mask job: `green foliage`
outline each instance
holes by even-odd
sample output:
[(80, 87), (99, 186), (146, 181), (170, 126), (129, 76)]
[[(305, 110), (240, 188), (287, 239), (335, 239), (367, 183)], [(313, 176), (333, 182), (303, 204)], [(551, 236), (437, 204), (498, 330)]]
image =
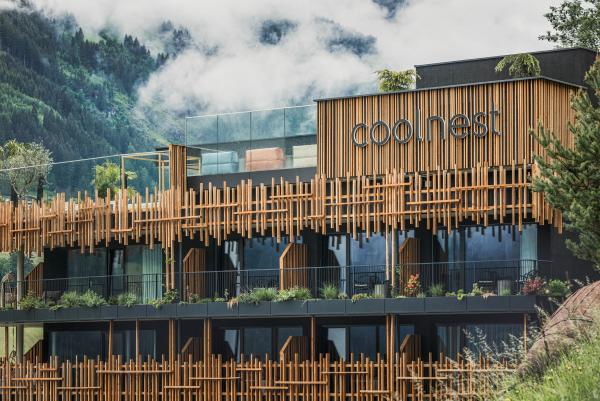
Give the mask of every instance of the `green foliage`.
[(166, 291), (165, 292), (161, 298), (150, 300), (149, 304), (156, 308), (156, 309), (160, 309), (163, 305), (167, 304), (171, 304), (175, 303), (179, 301), (179, 294), (177, 290), (175, 289), (170, 289)]
[(470, 294), (472, 296), (481, 296), (484, 294), (482, 289), (480, 288), (478, 283), (474, 283)]
[(555, 279), (549, 281), (546, 285), (545, 294), (551, 297), (555, 297), (560, 298), (565, 297), (570, 294), (570, 284), (566, 281)]
[(541, 127), (536, 137), (547, 152), (548, 161), (539, 156), (535, 159), (539, 167), (539, 175), (534, 177), (533, 186), (534, 191), (543, 192), (546, 200), (551, 206), (561, 211), (565, 219), (567, 229), (576, 232), (578, 237), (576, 241), (567, 240), (567, 246), (576, 256), (593, 262), (596, 268), (600, 270), (600, 105), (600, 61), (597, 61), (586, 75), (586, 81), (595, 93), (595, 104), (585, 90), (581, 90), (572, 98), (572, 105), (576, 118), (574, 123), (568, 126), (574, 143), (573, 148), (565, 147), (555, 135)]
[[(121, 41), (104, 33), (95, 41), (86, 40), (81, 29), (68, 27), (59, 20), (52, 20), (37, 12), (2, 11), (0, 15), (0, 145), (15, 137), (24, 142), (43, 143), (56, 160), (71, 160), (83, 157), (147, 150), (160, 141), (166, 142), (164, 133), (158, 134), (158, 126), (172, 125), (158, 120), (170, 120), (167, 115), (153, 121), (143, 118), (132, 112), (136, 104), (136, 90), (158, 66), (157, 62), (137, 39), (126, 35)], [(61, 191), (77, 188), (89, 188), (92, 172), (82, 174), (80, 163), (57, 166), (49, 173), (50, 190)], [(135, 167), (141, 181), (148, 180), (152, 166)], [(148, 114), (159, 114), (150, 110)]]
[(0, 165), (4, 170), (2, 175), (10, 184), (18, 198), (22, 198), (29, 192), (37, 188), (38, 185), (46, 180), (51, 168), (50, 164), (53, 160), (49, 150), (39, 143), (25, 143), (11, 140), (0, 147)]
[(455, 291), (450, 292), (446, 292), (445, 296), (448, 297), (455, 297), (458, 299), (456, 300), (462, 301), (465, 297), (466, 295), (463, 289), (459, 289), (458, 291), (454, 292)]
[(566, 0), (557, 6), (550, 6), (550, 12), (544, 15), (552, 26), (552, 30), (541, 36), (539, 38), (556, 44), (561, 47), (583, 47), (598, 51), (600, 47), (600, 0)]
[(354, 303), (360, 300), (364, 299), (368, 299), (373, 298), (367, 293), (361, 293), (357, 294), (354, 294), (351, 299), (351, 302)]
[(106, 300), (101, 296), (95, 292), (91, 290), (87, 290), (84, 294), (81, 295), (81, 302), (83, 306), (90, 307), (97, 307), (102, 306), (107, 304)]
[(301, 301), (311, 299), (312, 295), (308, 288), (300, 287), (292, 287), (294, 288), (279, 291), (275, 299), (274, 298), (275, 302), (281, 302), (297, 300)]
[(386, 69), (376, 71), (378, 78), (380, 91), (384, 92), (399, 91), (413, 88), (416, 81), (419, 77), (414, 69), (410, 69), (402, 71), (395, 71)]
[(508, 296), (512, 295), (512, 294), (511, 290), (507, 288), (508, 289), (503, 289), (500, 293), (499, 295), (502, 296)]
[(540, 75), (541, 71), (540, 65), (538, 60), (534, 55), (524, 53), (522, 54), (517, 54), (505, 56), (496, 66), (495, 69), (496, 73), (500, 73), (508, 66), (508, 70), (509, 76), (516, 78), (525, 77), (531, 77)]
[(64, 293), (56, 304), (51, 307), (52, 310), (56, 310), (65, 308), (69, 308), (80, 307), (84, 305), (80, 295), (75, 291), (70, 291)]
[(333, 284), (327, 283), (320, 289), (320, 294), (321, 298), (330, 300), (333, 299), (338, 299), (339, 295), (339, 291), (337, 286)]
[(445, 292), (444, 290), (444, 286), (441, 284), (435, 284), (429, 287), (429, 294), (433, 297), (435, 297), (444, 296)]
[(598, 380), (600, 376), (600, 336), (600, 332), (596, 326), (590, 333), (579, 337), (572, 348), (560, 356), (544, 373), (542, 377), (530, 375), (512, 375), (505, 379), (492, 401), (565, 401), (600, 400), (600, 388)]
[(29, 293), (22, 298), (21, 297), (20, 305), (21, 309), (26, 310), (31, 310), (43, 308), (45, 307), (45, 305), (41, 298), (37, 296), (34, 292), (29, 292)]
[(116, 304), (119, 305), (127, 307), (131, 307), (137, 304), (138, 300), (136, 295), (132, 293), (121, 293), (123, 294), (119, 294), (116, 298)]
[[(108, 191), (114, 195), (121, 187), (121, 167), (115, 163), (108, 161), (94, 167), (94, 178), (92, 183), (98, 192), (99, 196), (105, 197)], [(128, 182), (137, 178), (136, 173), (131, 171), (125, 171), (125, 175)], [(131, 188), (127, 189), (131, 191)]]

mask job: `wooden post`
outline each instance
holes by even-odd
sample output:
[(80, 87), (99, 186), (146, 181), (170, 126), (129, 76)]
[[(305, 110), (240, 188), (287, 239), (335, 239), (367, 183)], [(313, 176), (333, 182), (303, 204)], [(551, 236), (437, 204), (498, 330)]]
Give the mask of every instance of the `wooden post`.
[(113, 322), (111, 319), (109, 322), (108, 345), (108, 354), (109, 358), (112, 357), (113, 353)]
[(212, 353), (212, 323), (210, 318), (208, 318), (203, 320), (203, 339), (202, 337), (203, 345), (203, 360), (208, 361)]
[(176, 337), (176, 321), (172, 319), (169, 319), (168, 324), (168, 341), (169, 359), (170, 363), (173, 363), (176, 357), (177, 350)]
[[(17, 304), (17, 309), (21, 309), (21, 299), (23, 298), (25, 290), (24, 279), (25, 281), (24, 270), (24, 251), (22, 245), (17, 253), (16, 269), (17, 283), (17, 296), (16, 300)], [(24, 324), (17, 324), (16, 327), (15, 341), (16, 353), (16, 359), (18, 363), (23, 363), (24, 347)]]
[(121, 190), (124, 190), (126, 186), (125, 179), (126, 176), (125, 171), (125, 160), (124, 156), (121, 156)]
[(310, 318), (310, 349), (311, 361), (315, 361), (316, 359), (316, 335), (317, 335), (316, 331), (317, 331), (316, 319), (314, 316)]
[(139, 358), (140, 354), (139, 348), (140, 344), (140, 324), (139, 319), (136, 319), (135, 324), (135, 348), (136, 362)]
[(9, 353), (9, 332), (10, 334), (9, 326), (4, 326), (4, 335), (5, 339), (4, 348), (4, 354), (6, 359), (8, 359)]

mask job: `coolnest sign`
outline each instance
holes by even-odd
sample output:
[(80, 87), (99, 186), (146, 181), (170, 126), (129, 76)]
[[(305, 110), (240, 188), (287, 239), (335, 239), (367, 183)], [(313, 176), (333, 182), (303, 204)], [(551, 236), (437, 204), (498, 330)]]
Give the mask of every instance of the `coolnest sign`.
[(352, 141), (354, 145), (360, 148), (368, 146), (369, 141), (376, 146), (383, 146), (392, 139), (399, 144), (406, 144), (415, 137), (417, 141), (431, 140), (432, 133), (436, 128), (442, 140), (446, 139), (447, 135), (451, 135), (458, 139), (463, 139), (470, 135), (481, 138), (489, 134), (503, 135), (496, 127), (497, 118), (502, 114), (493, 105), (489, 111), (481, 111), (468, 115), (461, 113), (454, 114), (447, 121), (444, 117), (437, 115), (428, 116), (425, 122), (425, 135), (422, 135), (420, 111), (417, 107), (415, 111), (415, 123), (403, 117), (399, 119), (391, 126), (387, 122), (380, 120), (376, 121), (369, 126), (365, 123), (357, 123), (351, 130)]

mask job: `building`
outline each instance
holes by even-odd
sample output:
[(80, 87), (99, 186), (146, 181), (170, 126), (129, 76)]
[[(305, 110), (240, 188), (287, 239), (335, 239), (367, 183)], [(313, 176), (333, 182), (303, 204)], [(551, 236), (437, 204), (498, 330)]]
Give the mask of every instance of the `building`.
[[(391, 359), (398, 351), (414, 359), (437, 355), (455, 356), (465, 347), (474, 347), (466, 333), (480, 328), (490, 341), (501, 342), (509, 335), (525, 336), (536, 315), (537, 297), (523, 294), (523, 286), (530, 278), (581, 278), (594, 275), (590, 264), (573, 258), (564, 245), (563, 220), (529, 184), (537, 172), (534, 157), (545, 153), (529, 132), (540, 123), (554, 131), (565, 143), (573, 143), (566, 125), (575, 119), (568, 98), (583, 85), (582, 77), (597, 54), (580, 48), (537, 53), (543, 76), (514, 79), (494, 74), (495, 58), (416, 66), (420, 79), (415, 90), (316, 100), (316, 107), (291, 108), (187, 119), (187, 145), (172, 145), (153, 156), (161, 176), (158, 190), (146, 189), (133, 194), (123, 190), (111, 199), (83, 194), (71, 199), (58, 195), (49, 203), (0, 204), (0, 250), (43, 253), (44, 259), (20, 284), (10, 280), (3, 283), (3, 303), (10, 305), (19, 286), (51, 303), (67, 292), (92, 290), (107, 299), (134, 293), (134, 306), (117, 305), (28, 310), (5, 310), (0, 313), (4, 325), (21, 324), (43, 326), (43, 335), (28, 355), (43, 360), (121, 357), (125, 360), (137, 355), (202, 360), (218, 354), (225, 360), (294, 358), (315, 360), (322, 354), (333, 360), (359, 357)], [(225, 301), (258, 288), (288, 289), (306, 287), (314, 299), (307, 301), (246, 303)], [(183, 303), (166, 303), (158, 309), (150, 304), (174, 294), (174, 289)], [(330, 287), (331, 299), (322, 299), (325, 285)], [(496, 296), (479, 296), (480, 290)]]

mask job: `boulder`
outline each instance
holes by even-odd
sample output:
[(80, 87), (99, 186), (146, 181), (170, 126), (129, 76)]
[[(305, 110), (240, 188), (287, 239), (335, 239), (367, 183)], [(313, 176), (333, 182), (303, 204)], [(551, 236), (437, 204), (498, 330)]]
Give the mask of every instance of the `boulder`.
[(538, 338), (529, 350), (525, 361), (520, 369), (520, 373), (527, 373), (542, 374), (548, 363), (572, 346), (581, 338), (596, 320), (600, 319), (600, 280), (579, 289), (569, 297), (565, 301), (548, 320), (543, 327)]

